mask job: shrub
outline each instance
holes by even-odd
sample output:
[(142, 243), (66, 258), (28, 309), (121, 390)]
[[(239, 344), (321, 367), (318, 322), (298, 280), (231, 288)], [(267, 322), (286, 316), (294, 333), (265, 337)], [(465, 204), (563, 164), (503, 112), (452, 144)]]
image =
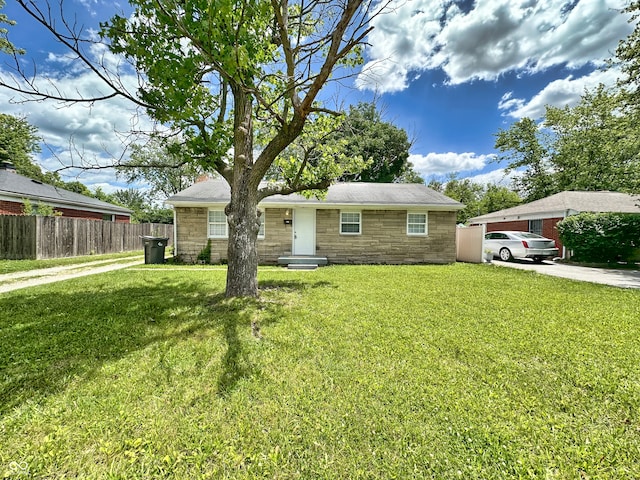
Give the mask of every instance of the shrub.
[(573, 258), (578, 261), (597, 262), (630, 261), (640, 244), (640, 215), (634, 214), (606, 213), (581, 213), (569, 217), (558, 223), (557, 227), (561, 240), (567, 249), (573, 250)]
[(198, 255), (197, 259), (200, 263), (209, 264), (211, 263), (211, 241), (212, 240), (208, 239), (207, 244)]

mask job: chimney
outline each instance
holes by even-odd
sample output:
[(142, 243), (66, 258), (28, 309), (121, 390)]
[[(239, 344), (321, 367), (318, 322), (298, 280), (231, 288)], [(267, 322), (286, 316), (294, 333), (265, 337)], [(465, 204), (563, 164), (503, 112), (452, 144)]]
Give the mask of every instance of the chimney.
[(0, 171), (2, 170), (7, 171), (12, 173), (16, 173), (15, 167), (14, 167), (13, 163), (12, 163), (8, 161), (0, 161)]

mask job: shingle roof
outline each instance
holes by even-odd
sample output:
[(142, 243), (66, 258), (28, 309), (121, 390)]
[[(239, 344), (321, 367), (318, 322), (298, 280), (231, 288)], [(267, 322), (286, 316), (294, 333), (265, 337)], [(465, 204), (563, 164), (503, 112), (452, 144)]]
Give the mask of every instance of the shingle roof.
[(495, 221), (509, 220), (519, 216), (554, 214), (561, 212), (573, 213), (584, 212), (596, 212), (640, 213), (640, 195), (631, 195), (622, 193), (605, 191), (564, 191), (532, 202), (469, 219), (470, 223), (483, 223)]
[(40, 182), (7, 170), (0, 170), (0, 196), (14, 197), (18, 200), (25, 198), (36, 201), (41, 201), (45, 203), (51, 203), (55, 206), (66, 206), (108, 213), (114, 213), (127, 215), (131, 214), (131, 210), (90, 197), (46, 184)]
[[(413, 206), (426, 206), (443, 209), (456, 210), (464, 208), (462, 204), (421, 184), (405, 184), (345, 182), (331, 185), (325, 199), (321, 200), (315, 198), (307, 199), (297, 194), (286, 195), (275, 195), (264, 199), (260, 204), (267, 205), (291, 205), (295, 204), (321, 206), (343, 205), (408, 207)], [(166, 203), (178, 206), (228, 203), (230, 199), (230, 188), (224, 180), (208, 180), (196, 184), (169, 198)]]

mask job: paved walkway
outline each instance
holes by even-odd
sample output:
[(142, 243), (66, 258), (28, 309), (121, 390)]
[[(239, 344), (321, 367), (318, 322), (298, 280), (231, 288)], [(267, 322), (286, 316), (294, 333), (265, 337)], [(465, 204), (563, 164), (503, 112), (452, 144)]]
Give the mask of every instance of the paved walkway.
[(144, 261), (144, 256), (96, 261), (64, 266), (17, 272), (0, 275), (0, 294), (23, 288), (47, 284), (69, 279), (112, 271), (138, 265)]
[(504, 267), (535, 271), (542, 274), (576, 280), (609, 285), (624, 288), (640, 288), (640, 270), (617, 269), (595, 268), (571, 265), (546, 261), (538, 264), (525, 260), (518, 260), (511, 262), (506, 262), (494, 260), (494, 264)]

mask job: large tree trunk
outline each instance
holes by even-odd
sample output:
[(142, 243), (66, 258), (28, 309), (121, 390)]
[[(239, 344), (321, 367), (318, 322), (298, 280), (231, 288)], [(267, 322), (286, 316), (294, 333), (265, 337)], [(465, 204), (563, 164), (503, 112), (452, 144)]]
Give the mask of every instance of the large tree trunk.
[(258, 267), (257, 236), (259, 229), (259, 220), (257, 212), (257, 191), (246, 184), (232, 186), (231, 201), (227, 208), (227, 213), (229, 229), (228, 258), (228, 266), (226, 292), (226, 297), (258, 296), (257, 271)]
[(258, 293), (257, 270), (258, 266), (257, 241), (259, 222), (257, 206), (259, 181), (252, 173), (253, 161), (253, 126), (252, 97), (240, 84), (231, 84), (234, 97), (234, 157), (233, 176), (228, 180), (231, 187), (231, 200), (226, 210), (229, 229), (228, 250), (228, 267), (226, 293), (226, 297), (256, 297)]

